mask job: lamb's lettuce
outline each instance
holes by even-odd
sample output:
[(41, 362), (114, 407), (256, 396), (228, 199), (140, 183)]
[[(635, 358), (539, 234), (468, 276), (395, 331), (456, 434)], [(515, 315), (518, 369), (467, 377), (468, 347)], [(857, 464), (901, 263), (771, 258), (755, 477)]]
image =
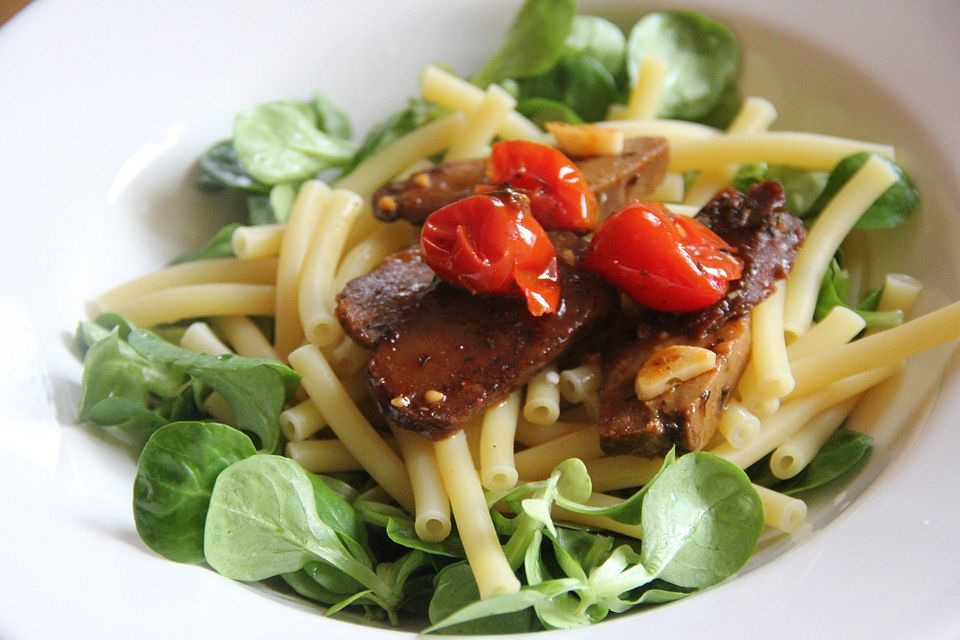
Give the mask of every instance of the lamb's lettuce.
[[(194, 261), (221, 258), (235, 257), (232, 246), (232, 237), (235, 230), (240, 226), (239, 223), (231, 223), (222, 228), (201, 248), (184, 254), (173, 260), (170, 264), (177, 264)], [(251, 199), (258, 198), (262, 198), (265, 196), (252, 195), (247, 197)]]
[(505, 78), (524, 78), (539, 75), (552, 68), (564, 52), (567, 38), (571, 31), (577, 9), (577, 0), (526, 0), (511, 25), (499, 49), (472, 78), (474, 84), (483, 87)]
[(813, 204), (823, 191), (827, 183), (828, 172), (801, 169), (778, 165), (769, 165), (765, 163), (743, 165), (738, 171), (733, 181), (733, 186), (740, 191), (747, 191), (750, 186), (765, 181), (772, 181), (780, 183), (784, 189), (786, 197), (786, 210), (798, 217), (805, 217)]
[[(877, 229), (897, 226), (909, 218), (919, 204), (919, 196), (911, 180), (902, 168), (890, 159), (881, 157), (894, 171), (898, 177), (897, 181), (886, 190), (865, 212), (855, 226), (860, 229)], [(843, 159), (832, 171), (823, 191), (807, 212), (808, 217), (818, 216), (836, 194), (857, 171), (865, 164), (872, 154), (868, 152), (862, 152)]]
[(697, 121), (708, 115), (736, 82), (740, 71), (740, 49), (737, 40), (725, 25), (694, 10), (649, 13), (634, 25), (627, 39), (627, 72), (631, 86), (636, 82), (643, 60), (648, 57), (657, 57), (665, 60), (669, 67), (659, 115), (663, 118), (676, 118)]
[(217, 476), (232, 463), (257, 454), (254, 445), (246, 435), (226, 425), (209, 422), (176, 422), (165, 425), (152, 434), (140, 456), (133, 491), (134, 498), (133, 509), (137, 530), (141, 538), (151, 549), (169, 559), (180, 562), (197, 563), (204, 561), (203, 544), (204, 527), (211, 494)]
[(867, 328), (890, 328), (902, 324), (904, 317), (903, 310), (877, 311), (876, 306), (883, 289), (878, 289), (867, 295), (859, 305), (850, 305), (846, 302), (850, 281), (849, 272), (842, 267), (836, 258), (831, 261), (822, 282), (815, 308), (814, 320), (819, 322), (823, 319), (837, 306), (843, 306), (855, 312), (864, 319)]
[(566, 47), (569, 51), (586, 55), (600, 62), (613, 77), (618, 76), (622, 70), (625, 62), (626, 40), (622, 31), (616, 25), (601, 17), (585, 15), (577, 15), (573, 20), (570, 31), (565, 42)]
[(355, 150), (353, 144), (322, 131), (318, 126), (315, 115), (301, 103), (290, 101), (275, 101), (254, 106), (241, 111), (234, 120), (233, 145), (242, 164), (254, 179), (269, 185), (306, 180), (324, 169), (343, 166), (352, 158)]
[(135, 328), (115, 314), (104, 314), (94, 323), (82, 323), (78, 331), (78, 341), (94, 340), (86, 349), (78, 420), (105, 426), (124, 428), (145, 436), (168, 422), (198, 419), (202, 395), (212, 389), (222, 394), (229, 403), (236, 418), (238, 427), (255, 435), (263, 451), (275, 451), (279, 445), (278, 415), (299, 385), (299, 377), (292, 369), (273, 361), (229, 355), (213, 356), (191, 352), (171, 344), (153, 332)]

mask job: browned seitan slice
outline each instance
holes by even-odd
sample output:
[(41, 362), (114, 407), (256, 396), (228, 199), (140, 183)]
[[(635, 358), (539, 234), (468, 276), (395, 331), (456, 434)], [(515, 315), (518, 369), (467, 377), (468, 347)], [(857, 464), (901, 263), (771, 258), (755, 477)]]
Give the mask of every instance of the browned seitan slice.
[[(721, 192), (696, 215), (698, 220), (708, 226), (735, 248), (744, 262), (743, 275), (720, 302), (702, 311), (680, 316), (652, 312), (644, 316), (633, 339), (607, 341), (611, 345), (603, 355), (603, 382), (600, 416), (601, 447), (607, 454), (630, 453), (648, 456), (665, 453), (674, 444), (691, 451), (702, 448), (714, 434), (717, 420), (749, 354), (748, 313), (771, 292), (774, 282), (787, 276), (804, 235), (803, 224), (784, 210), (784, 193), (779, 184), (769, 182), (756, 185), (745, 195), (730, 189)], [(638, 399), (634, 392), (633, 383), (637, 372), (646, 360), (660, 349), (673, 344), (708, 346), (718, 353), (717, 369), (679, 385), (661, 396), (645, 402)]]
[(441, 283), (422, 297), (416, 309), (377, 344), (367, 369), (368, 377), (374, 396), (386, 417), (398, 426), (416, 431), (433, 439), (446, 437), (467, 424), (478, 412), (506, 398), (510, 392), (524, 384), (546, 364), (563, 354), (578, 340), (611, 315), (615, 309), (616, 293), (610, 286), (587, 273), (560, 265), (561, 300), (556, 312), (537, 317), (531, 315), (521, 297), (478, 296), (456, 287)]
[[(604, 216), (619, 210), (630, 200), (642, 198), (655, 190), (663, 180), (669, 161), (669, 147), (666, 139), (657, 137), (642, 137), (626, 140), (622, 155), (574, 159), (589, 186), (596, 196)], [(476, 186), (488, 183), (485, 160), (479, 159), (445, 163), (425, 171), (415, 173), (407, 179), (383, 186), (373, 196), (373, 211), (378, 218), (389, 221), (401, 218), (420, 225), (429, 214), (446, 205), (472, 195)]]
[[(675, 445), (690, 451), (702, 449), (713, 435), (721, 413), (748, 360), (751, 340), (748, 318), (743, 317), (726, 323), (719, 328), (693, 340), (686, 336), (662, 332), (631, 343), (613, 356), (603, 370), (603, 387), (600, 407), (601, 445), (605, 453), (652, 456), (663, 453)], [(677, 344), (697, 346), (713, 350), (717, 355), (717, 365), (715, 369), (678, 384), (665, 393), (645, 402), (637, 399), (634, 383), (638, 370), (651, 358), (666, 347)]]
[(401, 323), (416, 307), (421, 297), (434, 286), (435, 274), (424, 262), (421, 251), (418, 247), (401, 251), (389, 256), (370, 273), (350, 281), (338, 296), (336, 315), (345, 331), (355, 342), (369, 349), (373, 348), (391, 328)]

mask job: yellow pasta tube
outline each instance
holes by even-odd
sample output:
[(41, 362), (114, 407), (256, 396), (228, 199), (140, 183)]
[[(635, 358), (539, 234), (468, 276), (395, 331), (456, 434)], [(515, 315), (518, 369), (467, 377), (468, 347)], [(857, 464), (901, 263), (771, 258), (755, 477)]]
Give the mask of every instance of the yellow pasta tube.
[(650, 200), (664, 202), (676, 202), (681, 201), (684, 197), (684, 179), (682, 174), (676, 173), (666, 173), (663, 180), (654, 192), (646, 198)]
[(835, 348), (805, 358), (796, 362), (793, 367), (796, 384), (793, 395), (798, 396), (812, 392), (822, 386), (863, 371), (900, 362), (909, 357), (960, 337), (960, 301), (890, 329)]
[(754, 366), (757, 393), (764, 398), (782, 398), (789, 394), (795, 385), (787, 355), (783, 327), (783, 314), (786, 289), (783, 281), (779, 281), (770, 296), (754, 308), (751, 319), (752, 347), (751, 360)]
[(515, 438), (516, 442), (528, 447), (533, 447), (580, 430), (590, 427), (590, 423), (582, 422), (559, 422), (549, 425), (538, 425), (522, 419), (518, 422)]
[(480, 450), (480, 477), (483, 485), (487, 490), (496, 491), (512, 488), (517, 483), (518, 473), (514, 463), (514, 439), (520, 412), (521, 392), (518, 388), (504, 401), (488, 409), (484, 413), (481, 429)]
[(787, 357), (791, 363), (811, 355), (848, 343), (864, 329), (866, 323), (860, 315), (847, 307), (837, 306), (820, 322), (815, 325), (806, 333), (787, 346)]
[(433, 445), (443, 484), (449, 497), (453, 513), (468, 561), (478, 585), (481, 599), (518, 591), (521, 586), (504, 554), (492, 522), (478, 475), (473, 465), (465, 435), (462, 431), (446, 439), (437, 441)]
[[(744, 101), (739, 112), (727, 129), (727, 134), (746, 134), (759, 133), (767, 130), (777, 116), (776, 110), (772, 103), (765, 99), (757, 97), (748, 97)], [(708, 202), (719, 190), (731, 184), (739, 166), (734, 164), (719, 169), (702, 171), (697, 177), (684, 198), (684, 202), (691, 205), (702, 206)]]
[(729, 444), (735, 448), (743, 448), (758, 436), (760, 429), (760, 420), (738, 401), (734, 400), (728, 404), (721, 415), (717, 428)]
[(341, 441), (334, 439), (327, 439), (323, 440), (307, 440), (286, 442), (285, 455), (295, 461), (306, 470), (315, 473), (332, 473), (363, 470), (362, 466), (354, 457)]
[(344, 336), (336, 346), (330, 350), (329, 359), (331, 365), (338, 375), (343, 376), (348, 376), (357, 373), (366, 365), (370, 358), (370, 352), (357, 345), (350, 337)]
[(410, 476), (416, 507), (414, 524), (416, 533), (422, 540), (437, 542), (444, 540), (451, 531), (450, 503), (444, 487), (431, 440), (406, 429), (391, 427), (392, 431), (399, 446)]
[(231, 245), (234, 255), (241, 260), (248, 260), (279, 256), (285, 225), (281, 224), (263, 225), (237, 227), (231, 237)]
[(631, 91), (624, 115), (626, 119), (655, 119), (658, 114), (667, 76), (668, 68), (666, 61), (661, 58), (649, 56), (643, 59), (639, 68), (637, 80)]
[(561, 395), (566, 401), (574, 404), (582, 402), (585, 396), (589, 393), (599, 391), (601, 379), (601, 371), (599, 362), (593, 362), (571, 369), (565, 370), (559, 374), (558, 388)]
[(516, 101), (509, 93), (493, 83), (487, 89), (483, 97), (476, 107), (469, 115), (462, 129), (453, 142), (444, 157), (444, 161), (452, 161), (483, 157), (487, 155), (489, 143), (503, 124), (516, 105)]
[(243, 316), (223, 316), (211, 319), (212, 325), (221, 336), (231, 345), (235, 352), (242, 356), (275, 360), (279, 360), (277, 353), (254, 322)]
[(180, 339), (180, 346), (191, 351), (215, 356), (233, 353), (229, 347), (216, 335), (207, 323), (200, 321), (193, 323), (187, 327)]
[(596, 427), (584, 429), (525, 450), (515, 454), (515, 464), (520, 478), (524, 480), (538, 480), (547, 478), (558, 464), (569, 458), (579, 458), (584, 461), (598, 458), (603, 454), (599, 442), (599, 433)]
[(248, 315), (271, 315), (274, 311), (276, 291), (275, 287), (266, 285), (225, 283), (197, 284), (171, 288), (145, 294), (113, 309), (134, 324), (145, 327), (174, 322), (188, 318), (239, 314)]
[(280, 428), (285, 438), (289, 441), (300, 441), (305, 440), (318, 432), (327, 426), (326, 420), (322, 416), (312, 400), (307, 399), (292, 407), (281, 412), (279, 419)]
[(333, 432), (378, 484), (405, 509), (414, 513), (414, 499), (406, 467), (398, 456), (362, 415), (319, 350), (314, 345), (306, 345), (292, 352), (289, 358), (291, 366), (302, 376), (302, 384)]
[(305, 338), (319, 347), (324, 347), (335, 343), (342, 335), (342, 330), (334, 314), (336, 292), (332, 288), (335, 269), (341, 257), (350, 227), (360, 213), (363, 201), (358, 194), (337, 188), (327, 197), (324, 215), (316, 226), (304, 262), (298, 292), (299, 313)]
[(711, 452), (728, 460), (740, 467), (745, 468), (756, 462), (773, 450), (801, 428), (814, 416), (829, 407), (855, 396), (890, 376), (897, 370), (897, 366), (890, 365), (865, 372), (836, 381), (813, 393), (787, 401), (772, 416), (761, 420), (761, 429), (757, 437), (742, 448), (736, 449), (728, 443), (724, 443), (714, 448)]
[(202, 404), (203, 411), (214, 418), (218, 422), (229, 425), (236, 425), (232, 408), (226, 398), (219, 393), (214, 392), (209, 394)]
[(646, 136), (661, 136), (667, 138), (671, 146), (690, 142), (698, 145), (703, 141), (716, 137), (721, 134), (719, 130), (705, 125), (684, 121), (655, 119), (657, 120), (610, 120), (594, 123), (598, 126), (612, 128), (623, 132), (627, 138)]
[(364, 160), (349, 174), (335, 183), (336, 187), (346, 189), (360, 194), (366, 201), (375, 190), (406, 167), (420, 159), (431, 156), (447, 148), (460, 130), (465, 119), (463, 114), (456, 113), (432, 122), (409, 133), (381, 151)]
[(526, 386), (526, 397), (523, 409), (523, 415), (526, 420), (536, 424), (547, 425), (556, 422), (559, 417), (560, 409), (559, 403), (560, 397), (558, 386), (560, 377), (556, 365), (547, 365)]
[(767, 132), (765, 133), (724, 135), (694, 142), (679, 142), (671, 147), (670, 171), (679, 172), (722, 168), (732, 164), (746, 164), (764, 162), (771, 164), (784, 164), (800, 168), (829, 171), (843, 158), (862, 151), (873, 152), (892, 159), (894, 155), (893, 147), (805, 132)]
[(277, 292), (275, 318), (275, 348), (280, 358), (286, 358), (290, 352), (302, 343), (304, 336), (299, 316), (298, 301), (302, 268), (314, 231), (319, 223), (323, 212), (324, 202), (331, 189), (317, 180), (310, 180), (301, 186), (287, 221), (287, 227), (281, 244), (277, 274)]
[(774, 476), (781, 479), (793, 478), (806, 467), (823, 445), (840, 426), (854, 408), (859, 397), (853, 397), (825, 410), (813, 417), (810, 421), (773, 451), (770, 461), (770, 469)]
[[(457, 111), (468, 113), (474, 111), (483, 100), (484, 94), (483, 90), (462, 79), (430, 64), (424, 70), (421, 76), (421, 95), (423, 99)], [(497, 130), (498, 135), (505, 139), (526, 139), (540, 141), (543, 137), (543, 133), (534, 123), (515, 111), (511, 111)]]
[(95, 306), (104, 311), (113, 310), (141, 296), (161, 290), (189, 285), (215, 283), (275, 284), (277, 274), (277, 260), (272, 258), (258, 260), (244, 261), (231, 258), (224, 258), (189, 262), (171, 266), (135, 279), (101, 294), (93, 301)]
[(806, 522), (807, 512), (807, 504), (803, 501), (758, 485), (753, 485), (760, 498), (763, 509), (765, 525), (789, 533), (796, 531)]
[(794, 336), (802, 335), (810, 327), (821, 283), (829, 265), (841, 243), (862, 215), (898, 178), (896, 172), (882, 159), (872, 156), (847, 182), (831, 200), (814, 224), (797, 254), (787, 290), (784, 312), (784, 329)]
[(922, 289), (922, 282), (908, 275), (897, 273), (891, 273), (886, 275), (884, 286), (877, 307), (879, 311), (887, 311), (901, 309), (905, 316), (912, 310)]
[(584, 461), (595, 491), (608, 491), (638, 487), (647, 483), (656, 473), (662, 465), (663, 461), (662, 457), (647, 458), (629, 455), (617, 455), (619, 456), (600, 457)]

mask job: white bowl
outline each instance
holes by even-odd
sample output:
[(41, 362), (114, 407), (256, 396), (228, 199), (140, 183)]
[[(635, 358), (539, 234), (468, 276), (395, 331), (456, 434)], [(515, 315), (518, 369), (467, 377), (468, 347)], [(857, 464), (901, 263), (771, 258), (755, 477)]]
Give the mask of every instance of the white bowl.
[[(519, 2), (286, 2), (279, 6), (236, 0), (199, 3), (41, 0), (0, 29), (0, 170), (8, 243), (1, 255), (0, 334), (6, 341), (0, 374), (0, 567), (0, 637), (310, 637), (350, 633), (359, 638), (398, 637), (396, 633), (325, 619), (317, 609), (278, 598), (270, 591), (225, 580), (206, 568), (174, 564), (152, 554), (138, 541), (129, 507), (136, 455), (73, 421), (81, 376), (68, 339), (90, 296), (114, 284), (157, 267), (185, 248), (200, 245), (227, 215), (191, 187), (193, 161), (210, 143), (229, 135), (232, 116), (241, 107), (272, 98), (306, 96), (320, 88), (351, 112), (359, 132), (415, 94), (419, 69), (442, 60), (468, 73), (495, 47)], [(886, 393), (863, 428), (902, 426), (907, 430), (887, 451), (880, 451), (837, 500), (820, 500), (812, 515), (815, 533), (800, 540), (767, 543), (742, 576), (693, 598), (577, 631), (552, 632), (557, 639), (665, 634), (718, 638), (885, 637), (957, 637), (960, 633), (960, 561), (955, 542), (960, 520), (953, 489), (960, 480), (953, 453), (960, 449), (960, 370), (943, 349), (914, 367), (910, 382), (919, 386), (900, 398)], [(874, 235), (869, 244), (872, 276), (893, 268), (920, 277), (926, 285), (921, 312), (960, 298), (959, 217), (960, 121), (957, 117), (960, 5), (934, 2), (794, 3), (736, 0), (707, 9), (733, 27), (744, 43), (746, 91), (772, 99), (781, 111), (776, 129), (805, 129), (893, 143), (924, 198), (923, 212), (903, 229)], [(587, 7), (625, 21), (643, 12), (636, 3), (604, 2)]]

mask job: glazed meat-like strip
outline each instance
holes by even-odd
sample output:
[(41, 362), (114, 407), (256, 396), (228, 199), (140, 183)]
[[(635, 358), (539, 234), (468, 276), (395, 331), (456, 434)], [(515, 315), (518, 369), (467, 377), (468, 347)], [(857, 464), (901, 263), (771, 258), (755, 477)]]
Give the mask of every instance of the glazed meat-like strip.
[(505, 399), (511, 391), (526, 383), (544, 365), (560, 356), (580, 338), (611, 315), (615, 307), (616, 295), (614, 289), (587, 273), (560, 265), (561, 301), (556, 311), (537, 317), (531, 315), (521, 297), (482, 296), (442, 283), (422, 296), (416, 309), (377, 344), (367, 370), (369, 381), (375, 397), (386, 417), (401, 427), (414, 430), (433, 439), (443, 438), (463, 427), (481, 410)]
[[(603, 217), (618, 210), (631, 200), (639, 199), (655, 190), (662, 181), (669, 162), (669, 150), (667, 140), (657, 137), (643, 137), (626, 140), (622, 155), (574, 159), (591, 189), (597, 197)], [(474, 194), (475, 187), (487, 183), (486, 160), (479, 159), (445, 163), (431, 169), (413, 174), (410, 178), (383, 186), (373, 196), (374, 213), (378, 218), (387, 221), (403, 218), (415, 224), (421, 224), (429, 214), (446, 205)]]
[[(420, 247), (413, 247), (388, 256), (382, 263), (369, 273), (350, 281), (339, 295), (336, 313), (338, 319), (345, 331), (354, 341), (368, 349), (373, 349), (378, 342), (415, 310), (422, 296), (432, 289), (437, 282), (434, 272), (424, 263)], [(550, 231), (549, 235), (560, 262), (572, 266), (578, 263), (587, 245), (583, 238), (571, 232), (561, 231)]]
[[(697, 214), (697, 219), (711, 228), (733, 246), (744, 261), (743, 277), (732, 284), (726, 297), (710, 308), (684, 316), (649, 313), (636, 330), (638, 338), (617, 342), (603, 354), (603, 387), (601, 391), (600, 428), (602, 449), (608, 454), (631, 453), (648, 456), (664, 453), (674, 444), (688, 450), (697, 450), (705, 446), (714, 433), (719, 416), (747, 361), (750, 341), (748, 312), (771, 292), (774, 281), (787, 277), (804, 234), (802, 223), (785, 211), (783, 189), (774, 182), (754, 186), (745, 196), (731, 189), (721, 192)], [(643, 402), (634, 393), (634, 378), (644, 362), (665, 347), (676, 343), (709, 348), (717, 352), (717, 368), (678, 384), (662, 395)]]
[[(651, 456), (664, 453), (675, 445), (690, 451), (702, 449), (714, 434), (717, 421), (748, 360), (751, 340), (749, 318), (742, 317), (725, 323), (718, 329), (691, 340), (690, 336), (660, 332), (629, 343), (604, 368), (604, 386), (601, 392), (600, 428), (602, 449), (608, 454), (633, 454)], [(666, 347), (678, 344), (696, 346), (713, 350), (717, 356), (717, 368), (674, 386), (668, 391), (648, 401), (639, 401), (634, 388), (634, 381), (638, 371), (649, 359)]]
[(436, 275), (424, 262), (420, 248), (410, 248), (389, 256), (370, 273), (350, 281), (339, 295), (336, 314), (345, 331), (355, 342), (369, 349), (373, 348), (391, 328), (403, 321), (416, 307), (423, 295), (433, 287)]

